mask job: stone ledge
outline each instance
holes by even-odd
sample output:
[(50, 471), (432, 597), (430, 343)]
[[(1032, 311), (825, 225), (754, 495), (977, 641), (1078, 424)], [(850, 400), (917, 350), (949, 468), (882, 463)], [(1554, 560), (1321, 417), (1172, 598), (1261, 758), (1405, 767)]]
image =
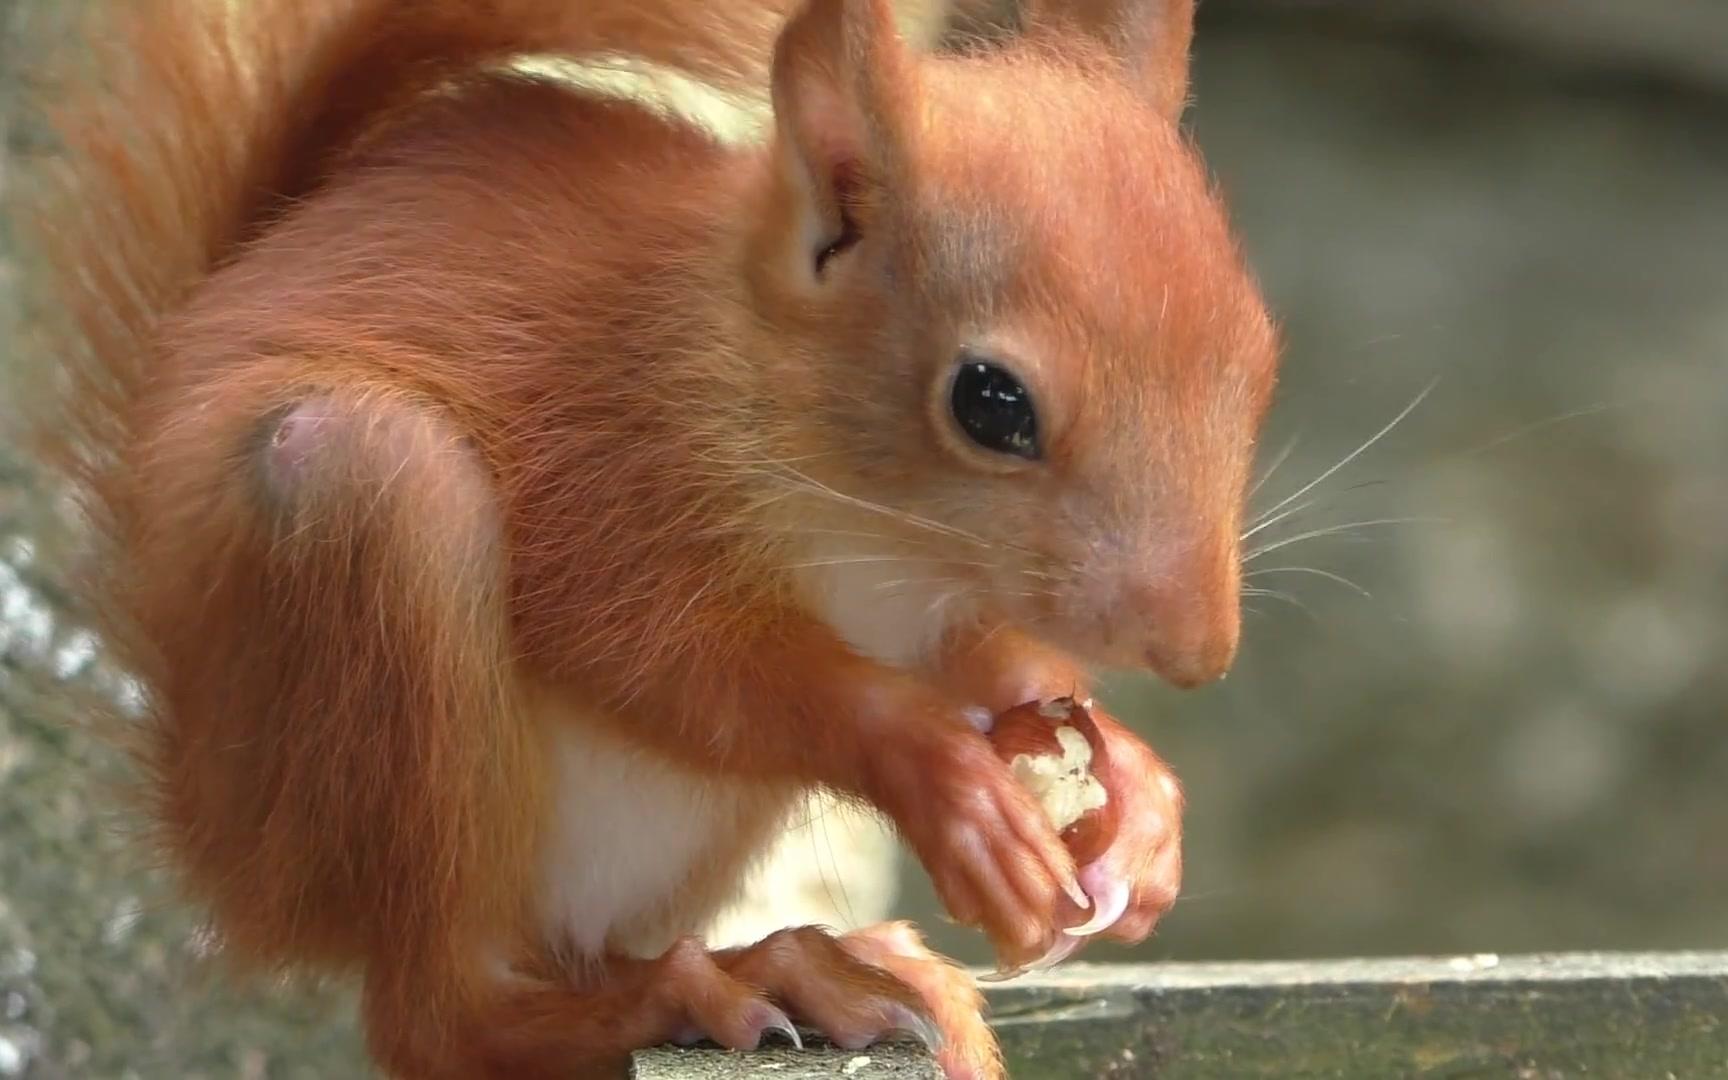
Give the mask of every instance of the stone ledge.
[(811, 1042), (807, 1037), (804, 1051), (778, 1044), (747, 1054), (711, 1048), (660, 1048), (635, 1054), (630, 1074), (631, 1080), (735, 1080), (746, 1077), (755, 1080), (941, 1080), (940, 1072), (922, 1044), (914, 1042), (889, 1042), (857, 1052)]
[[(1728, 953), (1697, 952), (1494, 957), (1356, 959), (1322, 962), (1131, 965), (1080, 965), (988, 989), (995, 1024), (1015, 1080), (1081, 1080), (1085, 1078), (1155, 1076), (1162, 1080), (1209, 1077), (1500, 1077), (1541, 1080), (1612, 1076), (1686, 1077), (1728, 1074)], [(913, 1043), (855, 1052), (774, 1048), (755, 1054), (663, 1049), (638, 1054), (633, 1075), (640, 1080), (707, 1080), (741, 1077), (807, 1080), (844, 1076), (868, 1080), (936, 1076), (928, 1057)]]

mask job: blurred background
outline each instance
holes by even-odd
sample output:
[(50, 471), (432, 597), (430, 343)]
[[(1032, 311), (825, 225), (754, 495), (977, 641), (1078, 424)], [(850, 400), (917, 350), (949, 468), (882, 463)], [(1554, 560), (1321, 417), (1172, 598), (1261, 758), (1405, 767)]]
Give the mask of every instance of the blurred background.
[[(1189, 786), (1187, 894), (1152, 941), (1137, 951), (1089, 949), (1088, 959), (1292, 958), (1365, 954), (1728, 947), (1728, 178), (1728, 8), (1697, 0), (1496, 5), (1355, 0), (1209, 0), (1203, 7), (1191, 118), (1287, 334), (1288, 358), (1265, 457), (1292, 447), (1256, 497), (1258, 509), (1305, 507), (1262, 532), (1254, 597), (1240, 666), (1221, 686), (1181, 695), (1139, 682), (1116, 685), (1110, 701), (1172, 761)], [(0, 452), (0, 1077), (352, 1075), (357, 1051), (345, 999), (230, 987), (199, 966), (185, 915), (122, 844), (111, 786), (127, 775), (103, 746), (47, 718), (41, 697), (92, 680), (90, 643), (61, 619), (30, 540), (44, 505), (23, 463)], [(972, 962), (986, 959), (976, 940), (936, 922), (927, 883), (908, 865), (896, 890), (872, 868), (892, 852), (870, 833), (824, 820), (788, 851), (830, 904), (858, 915), (890, 910), (926, 920), (938, 944)], [(28, 363), (27, 314), (8, 286), (25, 272), (0, 250), (0, 364)], [(1433, 387), (1397, 426), (1313, 490), (1304, 489)], [(0, 33), (18, 34), (27, 0), (0, 0)], [(29, 126), (9, 124), (9, 151), (28, 151)]]

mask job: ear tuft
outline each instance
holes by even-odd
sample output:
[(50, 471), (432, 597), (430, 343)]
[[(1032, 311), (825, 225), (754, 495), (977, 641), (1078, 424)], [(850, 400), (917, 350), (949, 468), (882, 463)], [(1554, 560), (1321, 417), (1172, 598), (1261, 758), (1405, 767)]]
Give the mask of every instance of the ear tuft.
[(1158, 111), (1175, 122), (1187, 104), (1195, 0), (1028, 0), (1027, 25), (1032, 32), (1055, 37), (1082, 37), (1101, 45), (1119, 60), (1131, 81), (1144, 93)]

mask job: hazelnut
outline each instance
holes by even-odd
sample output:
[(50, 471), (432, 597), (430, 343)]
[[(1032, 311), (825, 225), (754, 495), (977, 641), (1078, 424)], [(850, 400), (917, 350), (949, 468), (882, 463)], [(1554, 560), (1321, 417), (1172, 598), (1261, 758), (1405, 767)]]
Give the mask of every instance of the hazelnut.
[(1015, 778), (1037, 798), (1078, 865), (1085, 866), (1104, 854), (1115, 837), (1118, 819), (1100, 776), (1107, 771), (1104, 744), (1086, 703), (1061, 698), (1024, 703), (998, 716), (989, 736), (999, 756), (1007, 763)]

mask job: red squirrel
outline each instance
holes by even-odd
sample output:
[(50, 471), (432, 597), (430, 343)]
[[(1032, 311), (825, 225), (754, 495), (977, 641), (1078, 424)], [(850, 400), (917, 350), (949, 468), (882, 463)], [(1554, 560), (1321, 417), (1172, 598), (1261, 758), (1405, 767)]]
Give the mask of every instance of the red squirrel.
[[(634, 1048), (701, 1037), (739, 1049), (795, 1022), (851, 1047), (903, 1029), (931, 1038), (950, 1077), (1002, 1075), (974, 982), (899, 923), (842, 934), (794, 927), (743, 949), (709, 950), (698, 936), (803, 794), (821, 787), (879, 808), (914, 850), (954, 919), (985, 931), (1006, 968), (1058, 961), (1092, 936), (1139, 942), (1176, 897), (1181, 792), (1162, 761), (1102, 713), (1122, 826), (1107, 854), (1081, 867), (990, 746), (979, 717), (1088, 687), (1094, 668), (1147, 669), (1185, 688), (1221, 676), (1237, 649), (1242, 503), (1278, 356), (1267, 310), (1179, 116), (1186, 98), (1193, 0), (1028, 0), (1005, 32), (923, 49), (897, 30), (890, 0), (490, 0), (141, 0), (102, 8), (90, 89), (57, 103), (58, 179), (32, 206), (74, 333), (37, 443), (79, 494), (96, 556), (80, 592), (141, 688), (158, 839), (239, 965), (358, 976), (369, 1053), (398, 1077), (611, 1076)], [(771, 127), (759, 144), (727, 145), (674, 115), (508, 67), (520, 57), (632, 56), (771, 102)]]

